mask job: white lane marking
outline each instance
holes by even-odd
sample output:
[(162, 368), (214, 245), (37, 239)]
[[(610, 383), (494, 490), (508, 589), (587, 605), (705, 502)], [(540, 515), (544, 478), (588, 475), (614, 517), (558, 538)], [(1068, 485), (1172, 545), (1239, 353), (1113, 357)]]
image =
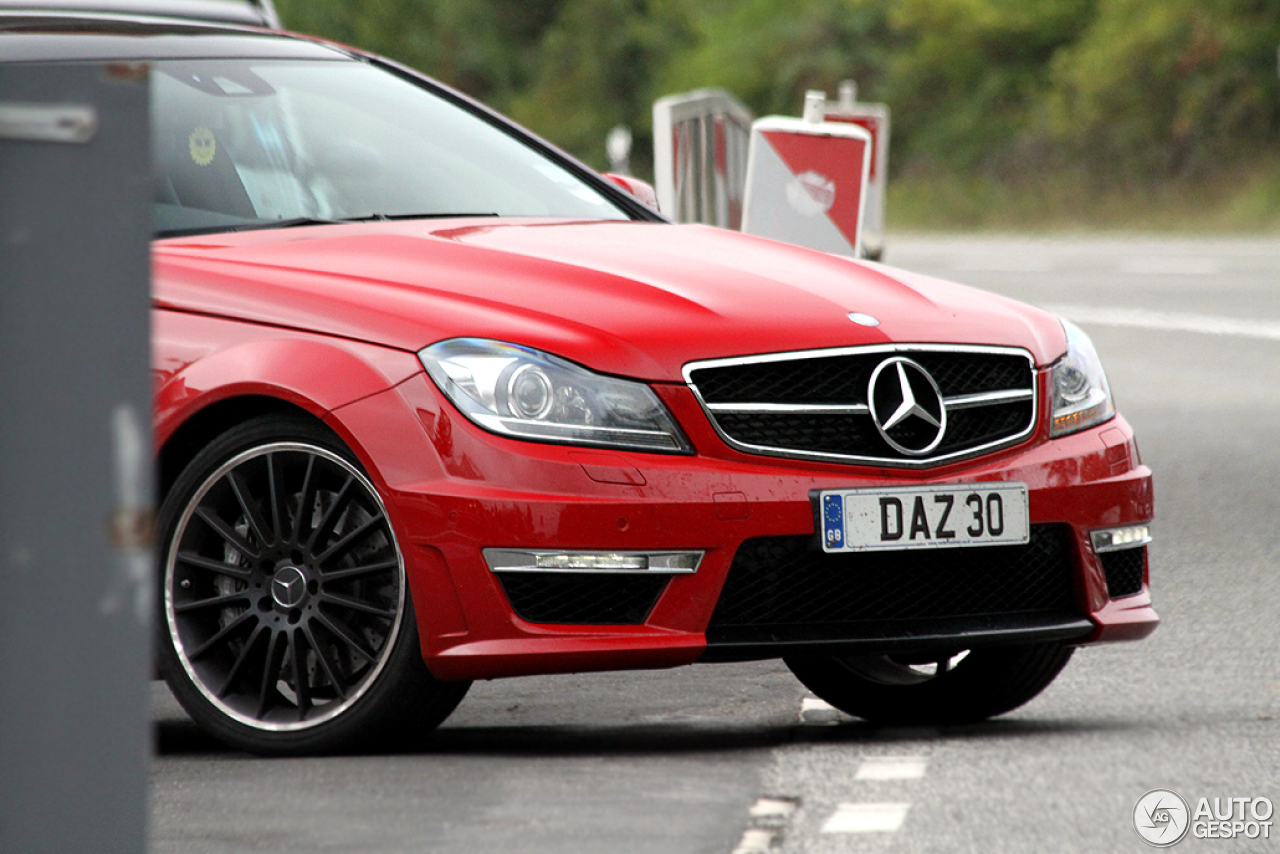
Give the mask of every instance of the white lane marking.
[(799, 719), (802, 724), (826, 726), (835, 725), (840, 722), (840, 712), (829, 704), (818, 698), (810, 696), (805, 696), (802, 701)]
[(898, 830), (904, 821), (911, 805), (907, 803), (842, 803), (821, 829), (821, 833), (850, 833), (893, 832)]
[(750, 825), (731, 854), (767, 854), (779, 847), (782, 835), (788, 823), (798, 808), (799, 800), (795, 798), (781, 797), (760, 797), (749, 810)]
[(757, 829), (749, 829), (744, 832), (743, 836), (731, 854), (769, 854), (774, 847), (777, 832), (771, 830)]
[(985, 251), (961, 253), (917, 259), (907, 264), (908, 268), (930, 266), (962, 272), (1041, 274), (1076, 268), (1085, 265), (1096, 269), (1099, 264), (1123, 275), (1196, 276), (1220, 276), (1227, 270), (1224, 259), (1216, 256), (1196, 255), (1163, 255), (1153, 254), (1101, 257), (1095, 253), (1085, 255), (1055, 253), (1049, 249), (1032, 254), (1025, 248), (1013, 251), (994, 247)]
[(822, 700), (816, 697), (807, 696), (802, 699), (801, 717), (810, 712), (827, 712), (836, 711), (833, 706)]
[(1177, 331), (1251, 338), (1275, 341), (1280, 340), (1280, 322), (1188, 313), (1154, 311), (1143, 309), (1104, 307), (1064, 304), (1043, 305), (1046, 310), (1082, 323), (1147, 329), (1163, 331)]
[(796, 799), (763, 797), (758, 799), (750, 809), (749, 814), (755, 826), (773, 826), (783, 823), (793, 815), (797, 808), (797, 803)]
[(879, 781), (892, 780), (919, 779), (925, 777), (928, 761), (927, 757), (910, 756), (891, 757), (887, 756), (864, 759), (855, 775), (855, 780)]
[(1224, 267), (1219, 258), (1199, 256), (1137, 256), (1125, 259), (1121, 266), (1121, 272), (1126, 274), (1149, 275), (1199, 275), (1203, 276), (1220, 275)]

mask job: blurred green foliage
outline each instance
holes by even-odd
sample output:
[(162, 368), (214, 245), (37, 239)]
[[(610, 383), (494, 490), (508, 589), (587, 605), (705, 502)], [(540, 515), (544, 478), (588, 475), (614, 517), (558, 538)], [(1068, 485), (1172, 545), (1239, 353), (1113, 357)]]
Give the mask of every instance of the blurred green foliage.
[(862, 100), (888, 102), (894, 114), (892, 168), (902, 178), (960, 174), (980, 181), (1035, 184), (1052, 174), (1086, 186), (1142, 186), (1240, 173), (1280, 159), (1280, 81), (1276, 80), (1280, 17), (1272, 0), (680, 0), (276, 0), (286, 25), (389, 55), (451, 84), (508, 114), (595, 166), (605, 167), (604, 137), (613, 124), (626, 123), (636, 132), (636, 172), (645, 174), (652, 103), (659, 96), (706, 86), (725, 86), (759, 114), (799, 114), (805, 89), (835, 90), (840, 79), (856, 79)]

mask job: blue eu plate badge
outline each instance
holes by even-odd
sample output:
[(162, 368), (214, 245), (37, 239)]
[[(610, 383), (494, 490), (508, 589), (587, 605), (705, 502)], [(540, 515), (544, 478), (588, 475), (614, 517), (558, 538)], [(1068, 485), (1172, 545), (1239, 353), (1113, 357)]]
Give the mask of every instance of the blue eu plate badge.
[(843, 546), (844, 532), (844, 521), (843, 496), (836, 494), (828, 494), (823, 496), (823, 524), (825, 543), (827, 549), (839, 548)]

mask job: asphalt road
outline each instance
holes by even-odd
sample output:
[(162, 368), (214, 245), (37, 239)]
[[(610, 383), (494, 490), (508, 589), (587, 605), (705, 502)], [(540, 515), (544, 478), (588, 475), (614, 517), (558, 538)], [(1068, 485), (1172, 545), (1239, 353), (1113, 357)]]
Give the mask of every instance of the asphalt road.
[[(1163, 626), (1145, 642), (1080, 651), (1054, 685), (1022, 710), (983, 725), (932, 729), (890, 729), (864, 724), (817, 704), (779, 663), (697, 666), (665, 672), (527, 678), (479, 684), (427, 746), (407, 755), (266, 761), (229, 751), (199, 733), (158, 683), (153, 703), (157, 744), (151, 800), (151, 849), (156, 852), (631, 852), (721, 854), (756, 852), (1138, 852), (1148, 850), (1133, 828), (1134, 805), (1149, 789), (1173, 789), (1197, 809), (1199, 798), (1280, 798), (1280, 536), (1275, 483), (1280, 461), (1280, 240), (957, 239), (893, 238), (886, 259), (895, 265), (1009, 294), (1074, 318), (1093, 336), (1120, 404), (1156, 477), (1157, 518), (1151, 555), (1154, 595)], [(1280, 851), (1280, 840), (1186, 838), (1176, 851)]]

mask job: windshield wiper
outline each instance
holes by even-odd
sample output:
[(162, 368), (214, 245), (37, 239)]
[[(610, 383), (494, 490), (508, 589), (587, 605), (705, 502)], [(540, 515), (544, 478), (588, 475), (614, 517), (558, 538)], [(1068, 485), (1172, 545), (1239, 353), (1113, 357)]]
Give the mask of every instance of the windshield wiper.
[(500, 215), (495, 212), (438, 212), (434, 213), (420, 213), (390, 214), (376, 213), (364, 216), (344, 218), (342, 222), (395, 221), (400, 220), (452, 218), (487, 217), (496, 217)]
[(227, 230), (236, 232), (280, 228), (288, 228), (315, 225), (329, 225), (340, 224), (345, 220), (328, 219), (312, 217), (295, 217), (286, 219), (268, 220), (231, 227)]
[(323, 225), (342, 224), (338, 220), (304, 217), (253, 222), (209, 225), (159, 230), (153, 235), (159, 239), (211, 234), (294, 227), (312, 225)]
[(351, 223), (421, 219), (483, 217), (496, 217), (500, 215), (493, 212), (469, 212), (461, 213), (452, 212), (446, 213), (381, 214), (335, 219), (311, 217), (298, 217), (276, 220), (265, 220), (240, 224), (225, 224), (187, 228), (169, 229), (156, 232), (155, 238), (168, 238), (220, 233), (289, 228), (318, 225), (333, 225)]

